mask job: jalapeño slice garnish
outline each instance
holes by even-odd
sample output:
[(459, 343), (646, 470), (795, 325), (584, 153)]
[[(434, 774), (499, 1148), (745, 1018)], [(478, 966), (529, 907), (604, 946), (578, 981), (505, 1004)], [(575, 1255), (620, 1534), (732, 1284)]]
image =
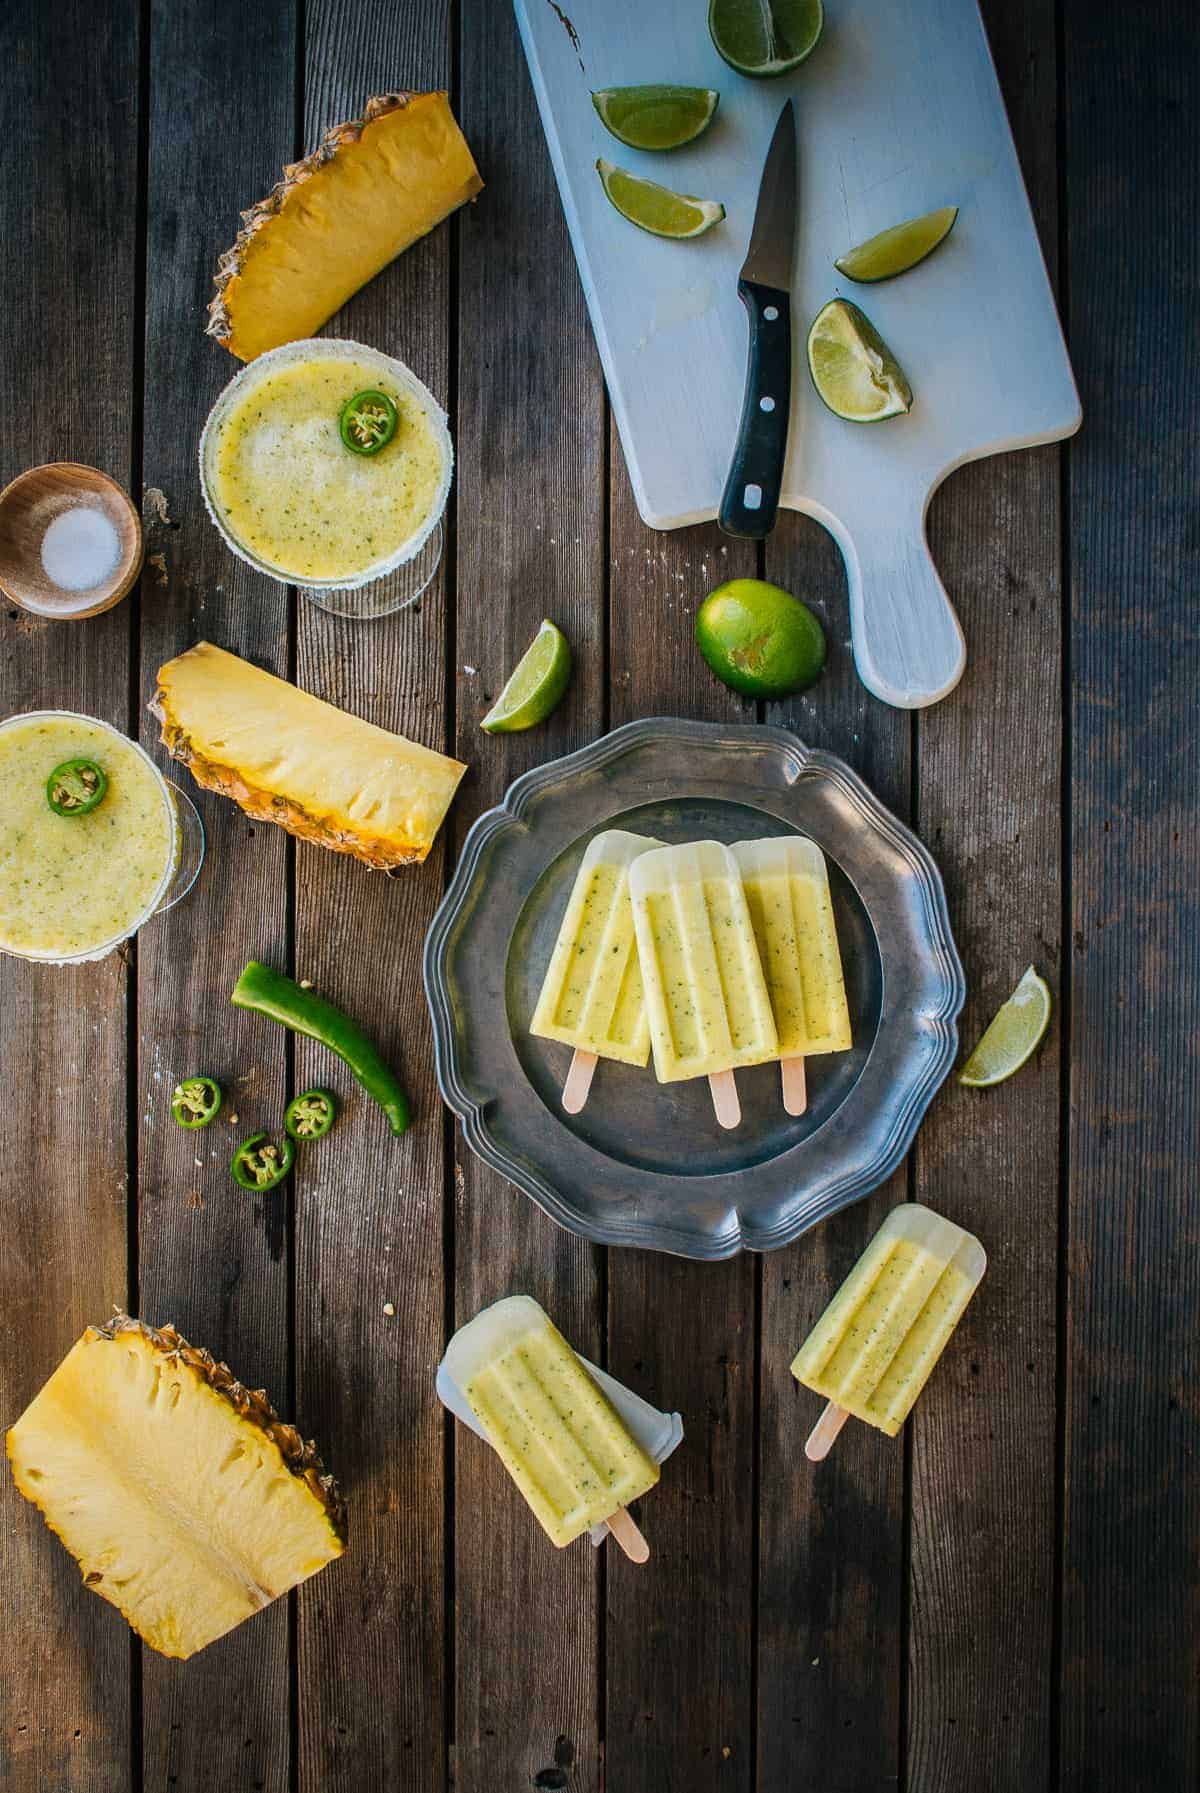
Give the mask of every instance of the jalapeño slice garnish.
[(347, 448), (360, 456), (374, 456), (394, 438), (398, 421), (397, 406), (388, 395), (378, 390), (367, 389), (355, 393), (342, 408), (339, 421), (341, 439)]
[(210, 1124), (220, 1110), (222, 1103), (222, 1092), (216, 1080), (204, 1075), (194, 1075), (182, 1080), (174, 1089), (171, 1108), (173, 1117), (179, 1126), (189, 1130), (200, 1129)]
[(102, 767), (96, 761), (80, 757), (63, 762), (53, 770), (46, 782), (46, 799), (49, 806), (57, 815), (72, 818), (91, 813), (102, 802), (108, 787), (108, 779)]
[(336, 1113), (336, 1106), (332, 1093), (320, 1088), (312, 1088), (296, 1096), (288, 1103), (285, 1115), (285, 1130), (291, 1138), (301, 1142), (319, 1139), (325, 1136), (332, 1127)]
[(266, 1191), (274, 1188), (286, 1178), (294, 1163), (295, 1147), (291, 1139), (285, 1136), (277, 1145), (264, 1131), (251, 1136), (239, 1145), (232, 1158), (230, 1167), (233, 1178), (243, 1188), (250, 1191)]

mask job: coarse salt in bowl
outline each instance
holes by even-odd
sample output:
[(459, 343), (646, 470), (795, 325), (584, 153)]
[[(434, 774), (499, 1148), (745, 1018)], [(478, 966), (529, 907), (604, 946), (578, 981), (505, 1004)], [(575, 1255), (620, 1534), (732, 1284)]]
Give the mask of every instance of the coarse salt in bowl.
[(122, 545), (115, 526), (105, 511), (98, 506), (80, 503), (57, 512), (49, 523), (42, 538), (40, 555), (43, 571), (54, 586), (65, 593), (91, 592), (104, 584), (118, 567)]
[(140, 573), (144, 548), (140, 516), (127, 492), (105, 472), (76, 462), (53, 462), (26, 470), (0, 492), (0, 590), (23, 610), (50, 620), (76, 621), (96, 615), (122, 601)]

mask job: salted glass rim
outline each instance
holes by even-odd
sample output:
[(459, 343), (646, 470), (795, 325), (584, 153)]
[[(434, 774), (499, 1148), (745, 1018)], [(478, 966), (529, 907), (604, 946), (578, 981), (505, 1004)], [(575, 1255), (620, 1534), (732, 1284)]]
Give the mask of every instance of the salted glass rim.
[[(277, 582), (310, 591), (352, 591), (380, 580), (418, 556), (444, 515), (454, 472), (454, 451), (447, 415), (425, 383), (400, 359), (354, 339), (311, 337), (291, 342), (254, 357), (223, 389), (209, 413), (201, 433), (198, 450), (201, 491), (208, 515), (229, 547), (241, 560)], [(440, 481), (429, 510), (416, 531), (388, 554), (355, 573), (328, 578), (303, 578), (259, 556), (230, 530), (213, 496), (210, 468), (215, 452), (216, 432), (234, 404), (273, 367), (290, 362), (323, 358), (335, 360), (367, 360), (381, 369), (421, 405), (441, 450), (442, 468)]]

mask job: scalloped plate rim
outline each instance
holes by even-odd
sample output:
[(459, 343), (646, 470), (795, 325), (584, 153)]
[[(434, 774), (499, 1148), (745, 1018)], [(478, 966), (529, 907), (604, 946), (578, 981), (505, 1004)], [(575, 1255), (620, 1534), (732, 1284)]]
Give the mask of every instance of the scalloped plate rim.
[[(452, 877), (428, 929), (423, 954), (423, 981), (432, 1024), (436, 1078), (443, 1099), (459, 1121), (469, 1147), (565, 1229), (598, 1244), (660, 1250), (700, 1261), (726, 1260), (744, 1250), (777, 1250), (882, 1185), (905, 1158), (930, 1103), (952, 1067), (958, 1046), (957, 1017), (966, 998), (965, 978), (951, 930), (943, 880), (927, 848), (881, 801), (847, 763), (827, 750), (808, 747), (795, 733), (776, 724), (726, 724), (667, 717), (638, 719), (515, 777), (499, 803), (481, 814), (468, 830)], [(842, 790), (867, 825), (891, 844), (915, 875), (930, 936), (930, 963), (944, 989), (942, 1003), (921, 1017), (933, 1048), (884, 1139), (865, 1165), (850, 1164), (771, 1227), (753, 1223), (735, 1205), (728, 1224), (705, 1236), (658, 1221), (611, 1225), (583, 1217), (546, 1178), (530, 1171), (494, 1142), (486, 1124), (486, 1110), (497, 1097), (474, 1098), (460, 1075), (455, 1027), (444, 973), (448, 938), (471, 889), (484, 852), (497, 836), (512, 829), (528, 829), (527, 810), (543, 791), (561, 786), (581, 771), (597, 771), (643, 746), (667, 739), (689, 737), (710, 747), (774, 747), (792, 771), (789, 787), (802, 775), (820, 775)]]

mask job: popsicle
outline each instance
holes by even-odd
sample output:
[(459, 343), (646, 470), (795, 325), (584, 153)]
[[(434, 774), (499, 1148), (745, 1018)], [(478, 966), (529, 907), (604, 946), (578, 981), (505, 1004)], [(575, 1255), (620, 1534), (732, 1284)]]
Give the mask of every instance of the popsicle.
[(804, 1057), (850, 1049), (853, 1040), (825, 857), (814, 841), (796, 836), (746, 841), (734, 846), (770, 998), (778, 1036), (784, 1108), (792, 1116), (804, 1113), (807, 1103)]
[(816, 1324), (791, 1365), (793, 1375), (802, 1383), (825, 1397), (828, 1404), (806, 1444), (806, 1456), (817, 1462), (826, 1454), (850, 1414), (894, 1437), (898, 1433), (959, 1321), (987, 1266), (980, 1240), (921, 1204), (902, 1204), (890, 1214)]
[(645, 1540), (625, 1508), (659, 1482), (659, 1467), (635, 1439), (592, 1376), (537, 1302), (527, 1296), (512, 1296), (493, 1304), (456, 1332), (446, 1352), (444, 1366), (480, 1422), (487, 1437), (554, 1545), (562, 1548), (600, 1521), (605, 1521), (621, 1548), (635, 1561), (644, 1562), (650, 1554)]
[(640, 1066), (649, 1062), (650, 1044), (629, 894), (629, 868), (637, 857), (660, 844), (654, 840), (619, 830), (601, 832), (589, 843), (572, 890), (530, 1026), (533, 1035), (562, 1042), (575, 1048), (562, 1096), (564, 1110), (574, 1114), (584, 1107), (598, 1058), (604, 1057)]
[(630, 889), (656, 1075), (664, 1083), (707, 1075), (718, 1120), (723, 1127), (736, 1127), (741, 1116), (733, 1070), (774, 1059), (778, 1053), (776, 1030), (738, 865), (729, 848), (713, 840), (648, 851), (635, 860), (630, 870)]

